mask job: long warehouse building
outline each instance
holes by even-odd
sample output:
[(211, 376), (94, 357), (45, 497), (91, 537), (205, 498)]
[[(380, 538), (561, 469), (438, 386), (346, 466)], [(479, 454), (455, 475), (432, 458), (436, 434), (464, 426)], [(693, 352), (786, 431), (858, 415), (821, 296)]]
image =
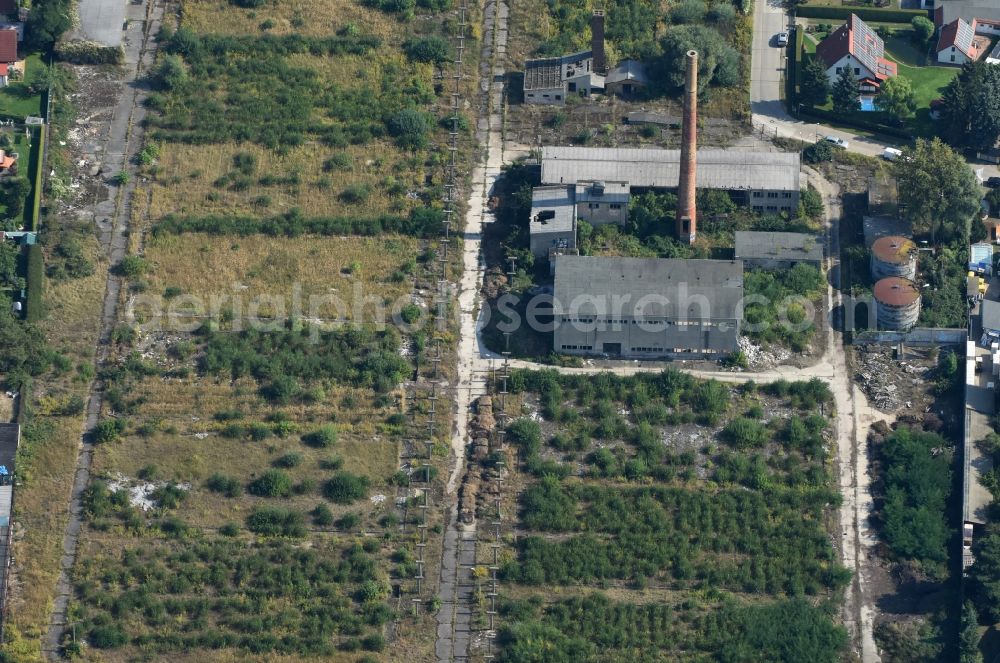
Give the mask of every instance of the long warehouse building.
[[(796, 152), (766, 152), (724, 149), (706, 149), (697, 151), (697, 188), (726, 190), (732, 194), (736, 202), (752, 207), (757, 212), (797, 212), (800, 188), (800, 155)], [(573, 184), (578, 181), (626, 181), (632, 189), (677, 189), (680, 176), (680, 150), (640, 148), (599, 148), (551, 146), (542, 148), (541, 180), (543, 185)]]

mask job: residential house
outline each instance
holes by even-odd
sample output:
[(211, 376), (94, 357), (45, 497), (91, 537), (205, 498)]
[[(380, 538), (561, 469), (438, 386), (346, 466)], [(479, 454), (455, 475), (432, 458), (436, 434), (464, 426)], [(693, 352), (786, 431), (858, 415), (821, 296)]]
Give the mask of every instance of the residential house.
[(971, 25), (961, 18), (957, 18), (940, 29), (936, 49), (938, 63), (961, 65), (967, 62), (978, 60), (989, 47), (990, 43), (990, 37), (976, 34), (977, 20), (973, 19)]
[(14, 152), (7, 152), (3, 150), (0, 150), (0, 177), (17, 174), (17, 169), (18, 153)]
[(743, 263), (738, 261), (662, 259), (557, 255), (554, 259), (554, 349), (555, 353), (653, 359), (664, 357), (703, 357), (730, 353), (736, 350), (742, 316), (743, 284)]
[(876, 33), (855, 14), (851, 14), (850, 19), (817, 45), (816, 54), (824, 63), (829, 81), (833, 83), (845, 67), (851, 68), (859, 81), (859, 92), (877, 93), (886, 79), (897, 74), (896, 64), (885, 58), (884, 42)]
[(18, 47), (17, 30), (9, 27), (0, 29), (0, 64), (5, 64), (12, 68), (18, 60)]

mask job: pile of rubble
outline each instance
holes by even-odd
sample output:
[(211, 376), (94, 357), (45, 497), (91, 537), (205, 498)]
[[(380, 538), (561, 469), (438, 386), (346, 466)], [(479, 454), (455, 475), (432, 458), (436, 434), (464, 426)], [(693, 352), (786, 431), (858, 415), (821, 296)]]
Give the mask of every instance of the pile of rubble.
[(744, 336), (738, 336), (738, 349), (746, 359), (748, 368), (753, 369), (769, 368), (780, 364), (789, 358), (792, 354), (787, 349), (781, 348), (776, 348), (772, 351), (766, 350), (762, 347), (754, 343), (748, 338)]
[(894, 411), (903, 407), (910, 408), (913, 404), (901, 390), (912, 384), (920, 385), (921, 377), (906, 378), (899, 373), (921, 376), (928, 371), (928, 367), (903, 361), (893, 360), (889, 352), (874, 348), (867, 350), (863, 350), (858, 353), (860, 364), (857, 375), (862, 389), (877, 409), (885, 411)]

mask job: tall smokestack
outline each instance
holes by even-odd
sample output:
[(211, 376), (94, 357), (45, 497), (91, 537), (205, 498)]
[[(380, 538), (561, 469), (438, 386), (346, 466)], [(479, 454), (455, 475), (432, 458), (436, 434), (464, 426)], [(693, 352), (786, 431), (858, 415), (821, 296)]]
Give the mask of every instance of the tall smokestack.
[(696, 205), (697, 143), (697, 86), (698, 54), (694, 49), (686, 53), (686, 76), (683, 115), (678, 196), (678, 206), (676, 220), (678, 238), (683, 242), (693, 243), (696, 237), (696, 222), (697, 218)]
[(592, 14), (591, 24), (592, 34), (592, 39), (591, 48), (593, 60), (593, 69), (595, 73), (602, 74), (607, 74), (607, 66), (605, 52), (605, 12), (602, 10), (594, 10)]

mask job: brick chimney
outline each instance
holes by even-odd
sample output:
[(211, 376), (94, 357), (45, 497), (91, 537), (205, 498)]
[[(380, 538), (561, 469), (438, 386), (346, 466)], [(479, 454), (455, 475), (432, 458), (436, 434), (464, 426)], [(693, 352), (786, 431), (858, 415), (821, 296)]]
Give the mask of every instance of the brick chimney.
[(681, 151), (680, 156), (680, 167), (676, 221), (677, 236), (682, 242), (693, 243), (696, 237), (696, 228), (697, 214), (696, 209), (697, 139), (697, 82), (698, 56), (696, 51), (691, 50), (686, 53), (686, 77), (683, 110)]
[(593, 62), (593, 72), (603, 75), (607, 73), (607, 65), (605, 53), (605, 12), (602, 10), (594, 10), (592, 14), (591, 25), (592, 34), (591, 47)]

